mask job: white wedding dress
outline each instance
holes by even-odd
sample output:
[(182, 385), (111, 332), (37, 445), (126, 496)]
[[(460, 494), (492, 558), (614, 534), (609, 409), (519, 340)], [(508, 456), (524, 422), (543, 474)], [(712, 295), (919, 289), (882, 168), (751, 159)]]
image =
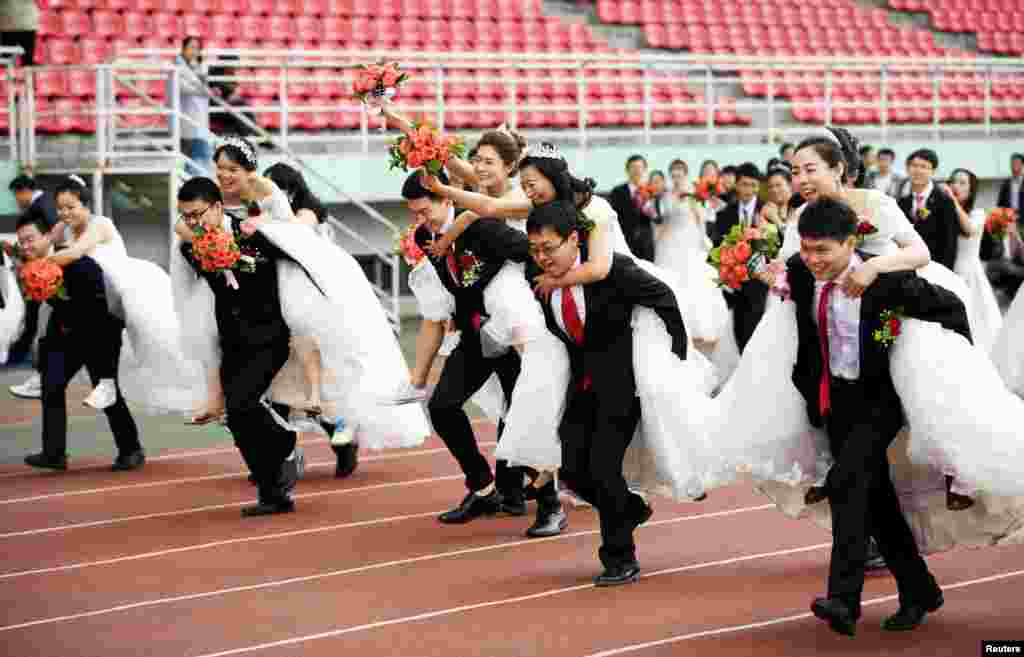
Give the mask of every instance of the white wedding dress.
[(3, 300), (3, 306), (0, 310), (0, 365), (8, 360), (10, 346), (19, 338), (24, 328), (25, 314), (25, 304), (17, 278), (17, 274), (11, 259), (5, 256), (0, 256), (3, 261), (0, 265), (0, 294)]
[(1024, 327), (1024, 285), (1018, 291), (1010, 305), (1004, 318), (1002, 327), (994, 343), (991, 353), (992, 360), (1002, 380), (1008, 389), (1018, 396), (1024, 396), (1024, 342), (1021, 338)]
[[(732, 327), (732, 317), (721, 289), (715, 283), (717, 272), (707, 261), (709, 246), (703, 219), (698, 223), (694, 221), (694, 210), (687, 200), (680, 201), (668, 196), (665, 205), (666, 230), (656, 245), (655, 264), (677, 275), (681, 288), (680, 306), (691, 338), (717, 342), (709, 357), (714, 367), (719, 387), (726, 382), (738, 363), (740, 355)], [(697, 208), (702, 214), (705, 208)]]
[[(94, 214), (89, 221), (97, 226), (104, 226), (112, 235), (110, 241), (96, 245), (88, 255), (96, 261), (103, 271), (108, 303), (111, 313), (124, 320), (125, 330), (118, 371), (118, 383), (124, 398), (150, 412), (164, 413), (177, 412), (194, 405), (196, 388), (203, 380), (202, 364), (183, 353), (170, 278), (162, 268), (147, 260), (129, 257), (122, 237), (111, 219)], [(74, 236), (70, 228), (65, 228), (65, 244), (74, 245)]]
[[(279, 294), (282, 314), (292, 334), (314, 340), (320, 352), (322, 366), (321, 399), (360, 431), (360, 445), (372, 449), (413, 447), (421, 444), (431, 432), (423, 410), (419, 405), (392, 406), (386, 402), (408, 382), (408, 368), (380, 303), (355, 258), (309, 226), (289, 222), (291, 210), (284, 194), (276, 187), (273, 196), (259, 205), (272, 217), (257, 230), (289, 257), (277, 261)], [(219, 367), (220, 353), (212, 290), (181, 255), (177, 237), (171, 255), (171, 274), (185, 351), (208, 367)], [(307, 395), (301, 364), (294, 351), (266, 394), (270, 400), (292, 405)], [(206, 378), (197, 392), (198, 401), (206, 401)], [(224, 227), (230, 231), (230, 219), (225, 217)]]
[(984, 210), (976, 208), (969, 214), (974, 234), (968, 237), (961, 235), (958, 239), (958, 248), (954, 271), (965, 281), (970, 299), (970, 325), (974, 344), (990, 354), (1003, 323), (1003, 318), (995, 295), (980, 258), (980, 248), (985, 226), (986, 214)]
[[(900, 496), (902, 510), (925, 553), (962, 545), (986, 545), (1019, 540), (1024, 508), (1014, 496), (1024, 494), (1024, 470), (1018, 459), (1006, 459), (1007, 450), (1019, 452), (1020, 441), (1007, 431), (1024, 423), (1024, 402), (1013, 405), (984, 352), (938, 324), (907, 318), (890, 353), (891, 375), (913, 433), (903, 432), (890, 449), (894, 484)], [(794, 303), (773, 296), (733, 376), (717, 399), (721, 404), (712, 441), (720, 450), (723, 478), (733, 472), (749, 473), (758, 485), (789, 516), (809, 515), (825, 527), (830, 524), (828, 503), (820, 503), (809, 509), (802, 503), (806, 487), (823, 480), (832, 461), (825, 434), (809, 425), (804, 400), (790, 380), (798, 343)], [(878, 192), (860, 190), (847, 201), (878, 230), (860, 246), (866, 252), (882, 256), (898, 249), (893, 238), (914, 230), (892, 198)], [(948, 269), (934, 262), (918, 270), (919, 275), (967, 300), (966, 284)], [(958, 487), (975, 494), (978, 504), (966, 511), (946, 511), (943, 473), (955, 474)], [(799, 248), (798, 216), (789, 223), (781, 257), (788, 258)], [(1007, 409), (1008, 413), (993, 413), (992, 408)]]

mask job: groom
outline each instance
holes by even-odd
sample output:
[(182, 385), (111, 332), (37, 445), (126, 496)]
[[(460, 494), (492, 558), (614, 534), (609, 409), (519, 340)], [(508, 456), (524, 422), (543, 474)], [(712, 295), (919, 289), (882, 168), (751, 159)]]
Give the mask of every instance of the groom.
[[(456, 241), (447, 257), (429, 258), (442, 282), (455, 299), (454, 322), (461, 335), (458, 345), (447, 358), (428, 407), (433, 426), (461, 467), (469, 491), (458, 507), (440, 515), (439, 520), (447, 524), (466, 523), (480, 516), (503, 512), (517, 517), (527, 514), (523, 478), (527, 468), (509, 467), (506, 461), (497, 461), (493, 476), (489, 464), (480, 451), (468, 417), (463, 407), (494, 373), (498, 375), (507, 406), (520, 371), (520, 357), (513, 348), (497, 358), (484, 357), (480, 329), (486, 315), (482, 292), (507, 261), (524, 262), (530, 258), (527, 237), (498, 219), (483, 218), (471, 224)], [(420, 172), (413, 172), (403, 184), (402, 194), (415, 221), (422, 224), (416, 233), (417, 244), (428, 254), (428, 242), (441, 234), (449, 218), (450, 202), (422, 186)], [(538, 503), (536, 522), (525, 532), (531, 537), (558, 536), (567, 526), (567, 519), (557, 495), (553, 480), (535, 490)], [(422, 385), (443, 337), (443, 329), (438, 332), (422, 331), (418, 340), (414, 384)], [(504, 426), (499, 424), (499, 440)]]
[[(649, 519), (654, 512), (642, 497), (630, 491), (622, 474), (624, 454), (633, 437), (641, 415), (634, 374), (632, 317), (635, 306), (651, 307), (664, 322), (672, 340), (672, 351), (682, 359), (686, 357), (687, 337), (677, 301), (669, 287), (636, 265), (631, 258), (615, 253), (609, 275), (599, 282), (555, 290), (542, 305), (549, 330), (565, 343), (570, 354), (571, 376), (560, 433), (563, 453), (562, 481), (599, 511), (602, 540), (599, 556), (606, 570), (594, 580), (597, 586), (612, 586), (638, 581), (639, 573), (633, 531)], [(545, 273), (558, 278), (587, 260), (586, 242), (580, 237), (575, 206), (555, 201), (532, 210), (527, 223), (531, 255)]]
[[(67, 415), (66, 390), (69, 383), (84, 365), (94, 386), (102, 379), (116, 379), (124, 322), (109, 312), (102, 270), (92, 257), (84, 256), (63, 268), (65, 298), (52, 297), (48, 302), (52, 309), (44, 338), (40, 339), (39, 368), (41, 373), (43, 417), (42, 452), (25, 457), (25, 463), (33, 467), (66, 470)], [(118, 455), (112, 467), (114, 471), (134, 470), (142, 466), (146, 458), (139, 440), (137, 426), (118, 387), (115, 402), (104, 410), (118, 449)], [(42, 259), (52, 254), (52, 228), (39, 217), (27, 216), (19, 221), (16, 230), (19, 245), (28, 260)]]
[(886, 450), (905, 422), (902, 407), (890, 374), (888, 348), (899, 335), (899, 315), (936, 322), (971, 339), (964, 307), (953, 293), (932, 285), (912, 272), (882, 273), (858, 300), (841, 294), (841, 281), (868, 258), (855, 250), (857, 215), (841, 201), (825, 198), (806, 207), (799, 221), (801, 252), (788, 261), (788, 280), (796, 307), (799, 343), (792, 379), (806, 400), (810, 423), (826, 429), (834, 462), (823, 487), (809, 490), (807, 503), (829, 499), (833, 523), (833, 540), (827, 597), (814, 600), (812, 611), (835, 631), (852, 637), (860, 614), (867, 537), (873, 537), (897, 582), (900, 604), (898, 612), (884, 621), (883, 629), (894, 631), (917, 628), (926, 614), (943, 606), (943, 594), (923, 560), (902, 512), (890, 476)]

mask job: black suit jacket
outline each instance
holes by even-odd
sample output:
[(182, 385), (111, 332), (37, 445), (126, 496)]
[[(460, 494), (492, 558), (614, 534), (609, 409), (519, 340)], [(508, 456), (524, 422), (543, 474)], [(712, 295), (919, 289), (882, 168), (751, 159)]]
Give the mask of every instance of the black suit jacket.
[[(887, 406), (902, 419), (903, 411), (891, 379), (888, 348), (873, 339), (873, 332), (881, 327), (881, 313), (886, 310), (898, 311), (903, 316), (941, 323), (943, 327), (955, 331), (970, 340), (971, 335), (964, 305), (956, 295), (917, 276), (915, 272), (881, 273), (874, 283), (866, 289), (861, 300), (860, 331), (860, 380), (872, 406)], [(819, 413), (819, 384), (823, 366), (818, 328), (812, 316), (815, 279), (798, 254), (787, 262), (791, 297), (796, 306), (799, 341), (797, 359), (791, 379), (806, 401), (808, 416), (813, 426), (822, 426), (822, 419)]]
[(282, 315), (278, 281), (277, 260), (289, 257), (259, 232), (247, 237), (240, 237), (239, 226), (242, 220), (232, 216), (231, 221), (239, 244), (255, 250), (259, 255), (253, 272), (233, 271), (239, 285), (237, 291), (229, 286), (223, 272), (211, 273), (203, 271), (192, 252), (190, 243), (182, 243), (181, 252), (199, 276), (203, 277), (212, 289), (215, 299), (215, 313), (221, 348), (227, 351), (236, 351), (251, 347), (265, 346), (290, 338), (290, 331)]
[(631, 249), (639, 256), (646, 257), (653, 256), (653, 253), (643, 253), (648, 249), (653, 251), (653, 226), (654, 220), (637, 207), (633, 201), (628, 182), (613, 188), (609, 198), (609, 203), (615, 211), (627, 242)]
[[(675, 295), (668, 286), (641, 268), (630, 257), (615, 253), (606, 279), (583, 286), (585, 302), (584, 340), (581, 346), (557, 326), (549, 298), (542, 303), (548, 329), (566, 344), (571, 362), (571, 380), (567, 394), (569, 398), (578, 393), (583, 378), (588, 375), (602, 413), (615, 416), (626, 415), (632, 407), (636, 392), (633, 358), (633, 339), (632, 316), (635, 305), (653, 309), (664, 322), (672, 339), (672, 351), (684, 360), (687, 354), (687, 335)], [(586, 259), (585, 249), (581, 249), (581, 258)], [(561, 293), (572, 293), (566, 287)]]
[(928, 218), (918, 220), (913, 213), (914, 198), (912, 194), (899, 198), (899, 205), (930, 249), (932, 260), (941, 263), (951, 270), (954, 268), (958, 245), (958, 238), (961, 232), (959, 218), (953, 200), (935, 185), (926, 202), (926, 207), (929, 212)]
[[(714, 223), (708, 226), (709, 236), (714, 246), (719, 246), (732, 227), (739, 223), (739, 203), (734, 201), (718, 212)], [(755, 207), (754, 216), (751, 220), (755, 221), (763, 206), (762, 200), (757, 199)]]
[[(436, 258), (428, 255), (442, 282), (456, 299), (455, 324), (460, 331), (475, 331), (473, 324), (474, 316), (486, 317), (483, 296), (483, 291), (507, 261), (528, 263), (527, 274), (530, 278), (534, 270), (529, 253), (529, 242), (525, 234), (518, 230), (510, 227), (503, 220), (492, 218), (480, 218), (469, 226), (455, 242), (453, 246), (455, 257), (461, 264), (473, 258), (479, 264), (475, 279), (469, 284), (453, 279), (448, 264), (447, 257)], [(437, 237), (424, 225), (419, 227), (413, 236), (417, 243), (426, 253), (428, 244)]]
[[(1012, 178), (1007, 178), (1001, 185), (997, 202), (997, 207), (1006, 208), (1012, 208), (1011, 189)], [(1021, 184), (1018, 194), (1018, 208), (1024, 211), (1024, 184)]]
[(75, 339), (95, 338), (101, 342), (110, 338), (106, 331), (118, 331), (124, 326), (122, 321), (109, 312), (103, 273), (97, 262), (88, 256), (83, 256), (63, 268), (63, 279), (67, 299), (51, 298), (48, 302), (52, 308), (46, 335), (52, 336), (59, 334)]

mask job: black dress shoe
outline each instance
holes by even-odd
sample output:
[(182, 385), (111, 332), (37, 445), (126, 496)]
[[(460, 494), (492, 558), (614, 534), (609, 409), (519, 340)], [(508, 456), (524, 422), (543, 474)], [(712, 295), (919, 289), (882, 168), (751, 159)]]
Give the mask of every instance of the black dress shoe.
[(811, 606), (811, 611), (820, 619), (828, 621), (830, 628), (837, 633), (848, 636), (855, 636), (856, 628), (856, 618), (847, 604), (836, 598), (816, 598)]
[(241, 513), (243, 517), (253, 517), (294, 512), (295, 508), (294, 502), (289, 498), (285, 497), (280, 499), (260, 501), (256, 504), (242, 508)]
[(67, 470), (67, 460), (66, 456), (52, 456), (42, 453), (33, 454), (25, 457), (24, 462), (28, 465), (33, 467), (57, 470)]
[(500, 494), (495, 491), (485, 496), (478, 495), (474, 492), (470, 492), (463, 500), (458, 507), (439, 516), (440, 522), (447, 524), (463, 524), (483, 515), (493, 515), (501, 511), (502, 503)]
[(111, 467), (111, 471), (127, 471), (140, 468), (145, 462), (145, 452), (141, 448), (133, 452), (126, 454), (118, 454), (114, 462)]
[(881, 628), (888, 631), (907, 631), (915, 629), (922, 623), (927, 613), (935, 612), (944, 605), (944, 596), (940, 591), (936, 598), (926, 605), (915, 604), (901, 605), (897, 613), (885, 619)]
[(338, 446), (332, 446), (332, 450), (336, 453), (337, 461), (335, 475), (336, 478), (344, 478), (349, 476), (356, 470), (358, 463), (358, 445), (355, 441), (347, 444)]
[(636, 562), (609, 567), (601, 574), (594, 578), (595, 586), (602, 587), (608, 587), (621, 585), (638, 582), (640, 577), (640, 569)]
[(805, 493), (804, 501), (806, 506), (811, 506), (827, 499), (827, 493), (825, 488), (820, 486), (812, 486)]
[(544, 511), (538, 510), (537, 518), (534, 524), (526, 530), (526, 537), (549, 537), (561, 534), (568, 527), (568, 517), (560, 506), (552, 511)]

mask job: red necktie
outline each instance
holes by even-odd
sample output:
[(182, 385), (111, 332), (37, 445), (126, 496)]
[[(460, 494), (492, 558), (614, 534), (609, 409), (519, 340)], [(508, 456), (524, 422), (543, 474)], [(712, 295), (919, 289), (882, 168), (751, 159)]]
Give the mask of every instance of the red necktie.
[(462, 278), (460, 274), (460, 270), (454, 251), (450, 251), (447, 256), (447, 263), (449, 271), (456, 285), (462, 287)]
[(584, 328), (581, 320), (579, 314), (571, 288), (562, 288), (562, 307), (563, 319), (566, 331), (578, 344), (582, 345), (584, 334)]
[(835, 281), (828, 281), (821, 292), (818, 309), (818, 324), (821, 354), (822, 358), (822, 372), (819, 385), (819, 412), (823, 420), (829, 412), (831, 407), (830, 400), (830, 381), (831, 377), (828, 332), (828, 306), (830, 294), (835, 285)]

